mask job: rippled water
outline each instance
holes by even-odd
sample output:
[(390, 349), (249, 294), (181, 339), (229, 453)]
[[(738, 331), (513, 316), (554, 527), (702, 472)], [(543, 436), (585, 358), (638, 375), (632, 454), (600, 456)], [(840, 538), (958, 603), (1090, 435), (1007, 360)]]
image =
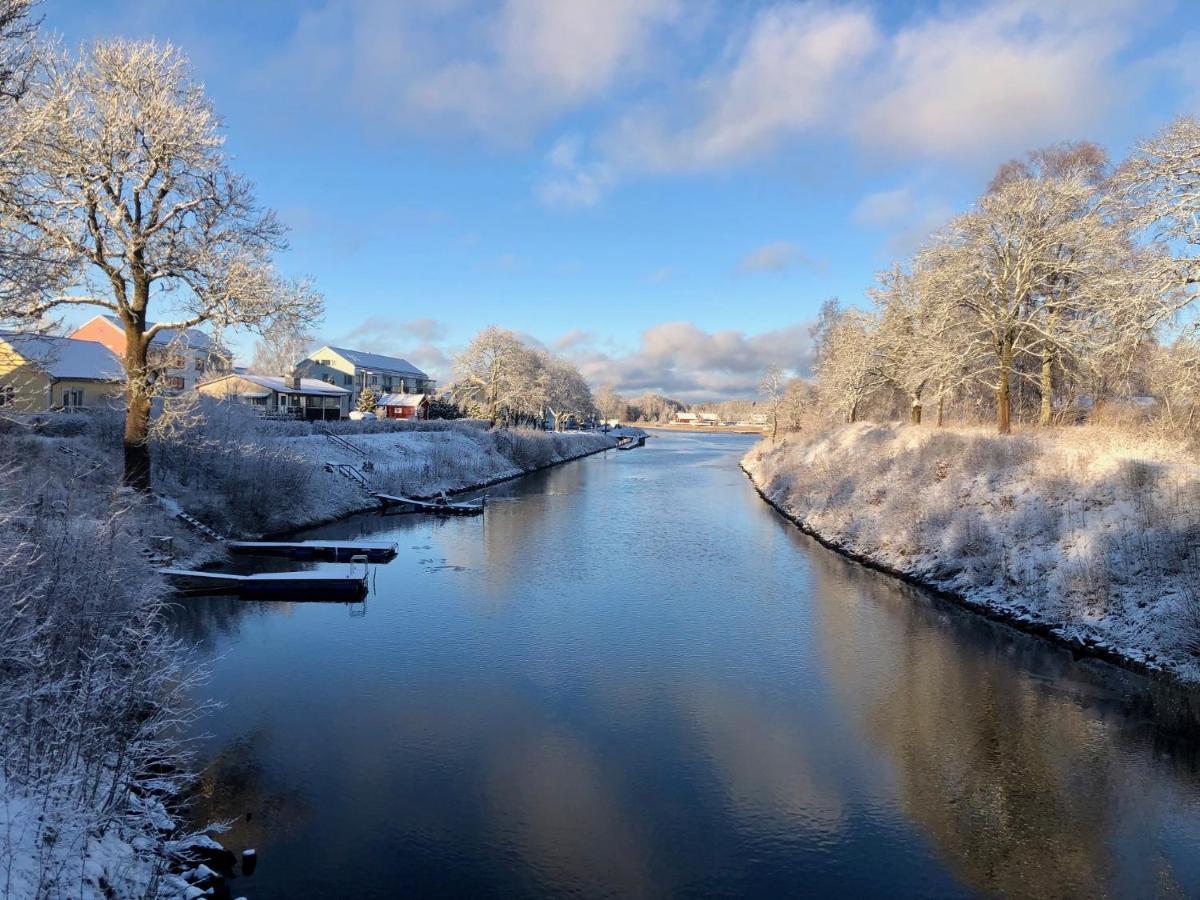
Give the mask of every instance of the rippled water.
[(400, 558), (376, 569), (374, 590), (362, 606), (191, 599), (180, 613), (179, 628), (215, 660), (207, 693), (226, 705), (206, 721), (201, 751), (211, 763), (195, 817), (237, 819), (224, 840), (229, 849), (258, 848), (259, 870), (233, 887), (251, 897), (823, 895), (1171, 896), (1200, 894), (1200, 744), (1190, 696), (1085, 660), (932, 599), (824, 551), (769, 510), (736, 466), (751, 440), (733, 435), (662, 434), (642, 450), (598, 456), (494, 489), (483, 520), (366, 515), (311, 531), (307, 536), (388, 538), (400, 542)]

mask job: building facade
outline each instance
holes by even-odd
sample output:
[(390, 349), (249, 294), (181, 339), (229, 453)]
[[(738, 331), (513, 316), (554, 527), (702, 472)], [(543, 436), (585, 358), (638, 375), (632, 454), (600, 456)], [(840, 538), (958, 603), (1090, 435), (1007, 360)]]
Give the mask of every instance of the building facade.
[(316, 379), (351, 391), (350, 409), (357, 408), (359, 396), (368, 387), (378, 396), (390, 394), (415, 394), (428, 395), (434, 392), (436, 384), (428, 375), (404, 359), (400, 358), (330, 346), (325, 346), (311, 353), (296, 366), (295, 374), (305, 378)]
[(220, 400), (240, 402), (266, 415), (274, 415), (307, 420), (335, 420), (345, 417), (349, 411), (349, 390), (316, 379), (231, 373), (198, 385), (196, 389), (200, 394)]
[(56, 410), (85, 410), (121, 403), (124, 386), (124, 371), (122, 362), (110, 349), (100, 343), (34, 333), (0, 332), (0, 411), (22, 413)]
[[(211, 336), (197, 328), (181, 329), (162, 329), (150, 342), (149, 362), (156, 371), (156, 379), (163, 379), (163, 393), (180, 394), (195, 388), (198, 384), (230, 371), (232, 367), (232, 354), (215, 341)], [(71, 333), (72, 338), (98, 342), (109, 348), (116, 355), (123, 358), (126, 350), (126, 338), (122, 322), (114, 315), (97, 315)], [(147, 327), (153, 327), (154, 323), (147, 322)]]

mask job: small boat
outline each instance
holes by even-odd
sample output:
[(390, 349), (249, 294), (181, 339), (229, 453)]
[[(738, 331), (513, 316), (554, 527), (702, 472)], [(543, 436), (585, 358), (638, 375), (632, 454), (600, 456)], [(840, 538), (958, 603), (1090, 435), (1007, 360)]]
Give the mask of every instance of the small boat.
[(424, 500), (393, 496), (380, 493), (373, 494), (389, 511), (407, 513), (422, 513), (448, 515), (478, 515), (484, 512), (485, 500), (481, 499), (473, 501), (453, 502), (443, 497), (431, 500)]
[(398, 546), (395, 542), (369, 541), (305, 540), (296, 542), (274, 541), (227, 541), (225, 545), (232, 553), (253, 555), (278, 556), (300, 559), (329, 559), (335, 561), (349, 561), (358, 556), (365, 556), (369, 562), (388, 562), (397, 555)]
[(352, 565), (331, 569), (295, 572), (236, 574), (172, 568), (165, 568), (158, 570), (179, 592), (205, 594), (227, 593), (257, 597), (270, 596), (283, 600), (328, 600), (340, 602), (353, 602), (367, 594), (368, 567), (365, 556), (356, 556)]

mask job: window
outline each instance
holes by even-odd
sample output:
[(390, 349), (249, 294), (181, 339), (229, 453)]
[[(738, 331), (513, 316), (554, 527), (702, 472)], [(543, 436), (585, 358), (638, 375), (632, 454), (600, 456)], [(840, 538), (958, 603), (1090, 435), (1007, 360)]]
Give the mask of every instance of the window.
[(78, 408), (83, 406), (83, 391), (80, 389), (64, 389), (63, 392), (62, 404), (64, 409)]
[(197, 356), (194, 361), (194, 370), (199, 373), (203, 373), (205, 366), (204, 361), (202, 357)]
[(0, 407), (10, 406), (14, 404), (15, 392), (13, 385), (9, 384), (0, 385)]
[(183, 377), (179, 376), (170, 376), (166, 379), (168, 388), (174, 390), (183, 390), (185, 386), (185, 381)]
[(318, 359), (317, 362), (318, 365), (327, 366), (331, 365), (331, 359)]
[(354, 376), (347, 374), (343, 374), (343, 385), (349, 387), (354, 386)]

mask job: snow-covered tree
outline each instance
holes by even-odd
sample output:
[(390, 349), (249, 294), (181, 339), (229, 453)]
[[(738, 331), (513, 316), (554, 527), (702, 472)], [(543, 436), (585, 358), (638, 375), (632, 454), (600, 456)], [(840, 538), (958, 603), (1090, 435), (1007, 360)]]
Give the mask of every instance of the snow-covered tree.
[(877, 323), (874, 317), (855, 309), (842, 309), (836, 299), (825, 302), (813, 332), (814, 346), (817, 350), (816, 371), (819, 380), (821, 401), (829, 409), (851, 424), (857, 420), (864, 402), (887, 382), (880, 369), (875, 336)]
[(1016, 173), (999, 181), (971, 210), (954, 218), (918, 257), (916, 265), (924, 274), (921, 289), (959, 313), (966, 328), (953, 350), (993, 392), (999, 433), (1010, 434), (1013, 381), (1022, 377), (1043, 394), (1043, 408), (1049, 410), (1051, 366), (1065, 359), (1084, 360), (1097, 335), (1118, 337), (1124, 330), (1108, 328), (1126, 308), (1124, 292), (1131, 286), (1124, 263), (1132, 253), (1125, 229), (1102, 209), (1092, 171), (1079, 169), (1051, 177), (1041, 172)]
[(119, 318), (126, 336), (125, 480), (143, 490), (150, 484), (149, 438), (153, 371), (147, 360), (150, 342), (160, 331), (211, 323), (218, 328), (237, 326), (260, 328), (282, 321), (312, 321), (321, 314), (322, 300), (307, 281), (284, 281), (273, 272), (271, 255), (284, 246), (284, 230), (273, 213), (258, 206), (251, 183), (230, 168), (218, 117), (181, 54), (169, 45), (116, 41), (93, 44), (76, 59), (60, 51), (47, 51), (20, 102), (5, 116), (0, 157), (0, 260), (18, 262), (0, 267), (0, 317), (34, 320), (51, 310), (72, 304), (108, 309)]
[(786, 391), (787, 381), (786, 374), (782, 368), (776, 365), (772, 365), (767, 368), (759, 385), (759, 395), (763, 399), (771, 425), (771, 438), (776, 439), (780, 423), (780, 416)]
[(470, 415), (487, 419), (493, 426), (499, 421), (503, 412), (516, 404), (522, 386), (521, 381), (528, 351), (514, 333), (493, 325), (484, 329), (475, 336), (466, 350), (455, 359), (454, 366), (455, 381), (451, 389), (453, 400)]

